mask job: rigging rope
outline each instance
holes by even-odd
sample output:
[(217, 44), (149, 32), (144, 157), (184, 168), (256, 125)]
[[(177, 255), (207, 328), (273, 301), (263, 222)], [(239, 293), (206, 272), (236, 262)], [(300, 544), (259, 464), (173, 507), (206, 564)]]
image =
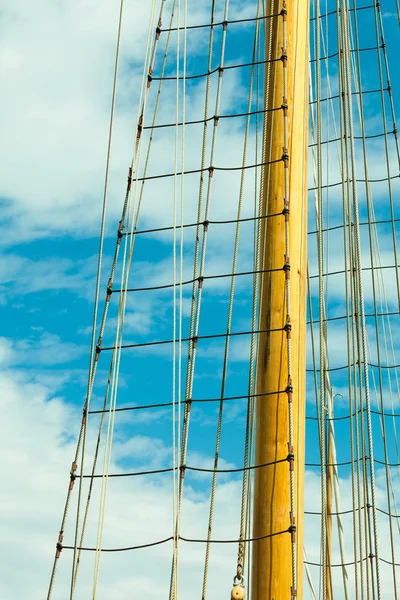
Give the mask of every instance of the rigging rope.
[[(60, 553), (60, 545), (62, 544), (63, 536), (75, 474), (78, 467), (78, 462), (81, 445), (81, 473), (83, 473), (83, 464), (87, 425), (87, 411), (89, 410), (96, 365), (94, 358), (97, 323), (103, 250), (107, 204), (109, 171), (110, 167), (111, 149), (115, 111), (120, 50), (121, 33), (123, 16), (124, 0), (121, 0), (120, 5), (116, 48), (112, 95), (105, 175), (103, 197), (98, 259), (96, 280), (92, 331), (87, 394), (82, 422), (71, 472), (71, 482), (69, 487), (58, 539), (58, 543), (48, 590), (47, 600), (51, 598), (54, 583), (54, 579)], [(75, 561), (77, 549), (80, 504), (82, 491), (80, 482), (78, 494), (75, 535), (75, 545), (73, 557), (70, 596), (72, 600), (74, 592), (75, 571), (76, 567)]]
[[(167, 0), (161, 0), (160, 17), (156, 27), (156, 0), (153, 0), (132, 163), (97, 345), (95, 344), (112, 128), (114, 116), (122, 5), (120, 17), (103, 209), (87, 399), (60, 532), (48, 596), (50, 600), (58, 558), (63, 547), (73, 551), (70, 599), (74, 597), (81, 552), (88, 549), (96, 553), (92, 599), (96, 599), (101, 553), (136, 550), (172, 541), (170, 600), (177, 600), (179, 593), (179, 541), (205, 544), (202, 598), (206, 598), (209, 575), (211, 544), (230, 543), (239, 546), (235, 582), (244, 585), (245, 569), (250, 570), (251, 543), (260, 538), (251, 537), (252, 472), (289, 459), (284, 457), (272, 463), (254, 464), (254, 398), (269, 395), (255, 393), (255, 347), (258, 334), (278, 329), (256, 330), (261, 274), (276, 270), (262, 270), (260, 229), (265, 218), (281, 218), (284, 213), (261, 215), (261, 199), (269, 182), (263, 176), (258, 189), (260, 167), (280, 162), (266, 156), (264, 138), (261, 159), (258, 144), (258, 118), (269, 112), (281, 110), (285, 125), (283, 145), (289, 147), (286, 111), (281, 107), (260, 111), (259, 87), (263, 86), (265, 95), (273, 84), (270, 67), (260, 82), (260, 68), (278, 62), (269, 48), (261, 61), (260, 25), (270, 29), (277, 14), (260, 15), (260, 1), (255, 19), (228, 19), (228, 0), (223, 21), (216, 22), (216, 1), (212, 1), (210, 25), (187, 24), (187, 0), (174, 2), (169, 27), (162, 29), (161, 17)], [(321, 388), (316, 417), (306, 416), (318, 426), (321, 461), (307, 460), (306, 467), (321, 469), (321, 511), (305, 513), (321, 516), (321, 556), (319, 562), (304, 562), (311, 595), (315, 598), (311, 566), (318, 566), (322, 579), (320, 592), (323, 598), (333, 598), (338, 581), (332, 578), (331, 568), (341, 567), (345, 598), (349, 598), (347, 566), (354, 568), (355, 599), (383, 598), (384, 592), (380, 563), (391, 565), (394, 595), (397, 599), (395, 548), (399, 527), (392, 467), (400, 468), (395, 419), (394, 395), (400, 391), (391, 318), (399, 315), (400, 305), (394, 189), (398, 175), (394, 175), (391, 148), (396, 148), (397, 166), (400, 162), (392, 91), (380, 5), (360, 6), (339, 0), (333, 12), (316, 0), (313, 22), (315, 49), (311, 62), (318, 95), (309, 102), (314, 139), (310, 147), (318, 172), (312, 189), (317, 201), (315, 237), (318, 250), (318, 272), (308, 276), (312, 369), (316, 389)], [(102, 548), (109, 478), (172, 473), (172, 535), (158, 542), (122, 548)], [(119, 473), (110, 472), (115, 419), (119, 411), (147, 409), (159, 407), (172, 408), (172, 467)], [(170, 402), (117, 408), (117, 395), (122, 349), (158, 346), (172, 344), (172, 396)], [(128, 292), (172, 290), (173, 339), (122, 343)], [(128, 286), (136, 235), (172, 231), (172, 283), (143, 287)], [(191, 407), (195, 402), (220, 402), (213, 469), (187, 465)], [(212, 477), (207, 536), (198, 539), (182, 537), (181, 526), (185, 472), (211, 473)], [(213, 539), (214, 509), (219, 473), (241, 473), (240, 529), (238, 539)], [(225, 402), (247, 399), (243, 467), (218, 468)], [(193, 398), (198, 342), (224, 338), (221, 394), (214, 398)], [(137, 230), (147, 181), (167, 177), (173, 180), (172, 226)], [(210, 280), (231, 279), (226, 333), (199, 335), (204, 283)], [(241, 171), (237, 219), (209, 221), (214, 176), (219, 172)], [(207, 244), (212, 224), (236, 226), (232, 272), (206, 276)], [(242, 165), (215, 167), (214, 163), (219, 121), (244, 116)], [(248, 394), (225, 397), (231, 336), (250, 336)], [(237, 69), (251, 67), (247, 112), (220, 115), (223, 74), (227, 69)], [(252, 61), (225, 65), (227, 26), (244, 22), (253, 24), (255, 32)], [(174, 169), (164, 175), (147, 175), (154, 132), (175, 126)], [(252, 276), (252, 325), (249, 331), (231, 331), (236, 281), (239, 276)], [(202, 75), (187, 74), (187, 30), (206, 27), (210, 28), (207, 71)], [(346, 326), (347, 365), (330, 367), (328, 335), (330, 323), (342, 319)], [(109, 376), (102, 410), (90, 410), (89, 404), (99, 357), (111, 349)], [(204, 119), (187, 121), (186, 113), (187, 80), (205, 77)], [(102, 479), (96, 548), (83, 546), (94, 479)], [(244, 222), (254, 224), (253, 270), (237, 272), (240, 227)], [(186, 125), (202, 125), (201, 169), (186, 169)], [(162, 83), (171, 80), (175, 88), (175, 123), (156, 123)], [(185, 176), (199, 173), (197, 222), (185, 224)], [(378, 94), (382, 108), (383, 125), (379, 133), (366, 134), (365, 94)], [(369, 178), (367, 140), (382, 140), (385, 151), (385, 177)], [(74, 541), (72, 546), (63, 546), (62, 539), (73, 483), (78, 477), (79, 485)], [(101, 414), (92, 467), (84, 474), (88, 414)], [(361, 53), (377, 56), (378, 89), (364, 90), (361, 79)], [(120, 293), (114, 345), (103, 347), (103, 336), (111, 294)], [(358, 18), (363, 11), (374, 16), (376, 47), (360, 47)], [(336, 457), (335, 434), (332, 423), (344, 420), (349, 429), (350, 461)], [(332, 382), (335, 372), (348, 387), (348, 411), (333, 415)], [(331, 312), (330, 300), (334, 286), (329, 277), (344, 275), (346, 315)], [(254, 216), (242, 216), (245, 174), (251, 168), (255, 176)], [(388, 218), (375, 217), (372, 183), (385, 183), (388, 191)], [(389, 266), (381, 258), (377, 224), (390, 225), (394, 259)], [(185, 231), (188, 227), (195, 230), (193, 278), (184, 282)], [(333, 247), (329, 233), (342, 229), (344, 269), (328, 269)], [(391, 555), (388, 561), (379, 555), (377, 514), (387, 516)], [(351, 510), (340, 510), (339, 468), (347, 466), (351, 481)], [(352, 516), (353, 561), (345, 560), (342, 515)], [(391, 310), (391, 300), (387, 298), (383, 270), (395, 269), (398, 311)], [(334, 562), (328, 542), (328, 525), (334, 514), (336, 518), (341, 562)], [(184, 284), (192, 284), (189, 335), (184, 333)], [(332, 191), (341, 185), (343, 222), (337, 225), (331, 214), (335, 200)], [(167, 37), (163, 62), (156, 78), (153, 74), (158, 40), (166, 31)], [(171, 31), (176, 33), (176, 71), (173, 75), (166, 66)], [(341, 181), (337, 183), (329, 170), (329, 147), (337, 150)], [(158, 80), (152, 123), (145, 119), (150, 86)], [(375, 481), (375, 465), (383, 466), (386, 497), (383, 505)], [(338, 51), (332, 53), (328, 22), (329, 15), (336, 16)], [(255, 116), (255, 164), (247, 166), (247, 153), (253, 120)], [(124, 243), (120, 289), (112, 289), (121, 242)], [(101, 475), (96, 472), (105, 416), (108, 420)], [(329, 72), (329, 62), (338, 60), (339, 94), (335, 94)], [(220, 27), (220, 67), (212, 69), (216, 27)], [(364, 246), (360, 227), (368, 226), (369, 263), (362, 267)], [(184, 399), (182, 393), (183, 344), (189, 342)], [(363, 273), (371, 273), (373, 310), (369, 308)], [(214, 116), (208, 116), (213, 74), (217, 74)], [(292, 598), (296, 590), (296, 544), (292, 539)], [(319, 317), (313, 319), (314, 279), (318, 279)], [(363, 177), (356, 178), (358, 151), (358, 140), (363, 152)], [(290, 512), (294, 518), (294, 474), (290, 470)], [(90, 480), (82, 523), (82, 480)], [(288, 381), (295, 367), (287, 338)], [(362, 222), (364, 200), (357, 183), (365, 184), (367, 220)], [(294, 438), (291, 408), (289, 403), (289, 450)], [(288, 322), (290, 318), (290, 288), (286, 279), (286, 303)], [(319, 366), (315, 353), (315, 327), (319, 327)], [(289, 200), (289, 183), (285, 167), (285, 210)], [(336, 511), (328, 493), (331, 474)], [(143, 133), (149, 130), (148, 149), (143, 151)], [(286, 257), (290, 257), (288, 225), (286, 221)], [(386, 410), (386, 377), (392, 412)], [(396, 461), (391, 460), (392, 436), (395, 440)], [(256, 107), (253, 111), (253, 82), (257, 88)], [(208, 126), (213, 122), (212, 140), (207, 140)], [(287, 96), (285, 64), (283, 96)], [(375, 338), (370, 338), (370, 322), (374, 326)], [(381, 437), (376, 436), (377, 422), (381, 428)], [(321, 90), (326, 73), (326, 94)], [(271, 535), (287, 535), (289, 529)], [(358, 108), (357, 122), (352, 99)]]
[[(215, 18), (216, 0), (212, 0), (211, 9), (211, 22), (208, 49), (208, 71), (206, 83), (204, 110), (204, 118), (199, 190), (197, 216), (198, 227), (196, 229), (196, 238), (194, 255), (192, 296), (189, 331), (190, 330), (186, 378), (185, 398), (191, 399), (192, 395), (199, 323), (204, 271), (204, 254), (208, 228), (206, 224), (208, 215), (209, 198), (207, 198), (206, 209), (206, 216), (204, 221), (200, 268), (198, 277), (200, 244), (200, 226), (203, 204), (203, 186), (204, 182), (203, 173), (205, 169), (207, 141), (208, 110), (211, 79), (210, 80), (213, 52), (214, 30), (213, 22)], [(181, 460), (180, 468), (185, 467), (189, 431), (191, 403), (187, 403), (185, 407), (183, 421), (182, 435), (180, 456)], [(184, 470), (181, 470), (182, 475), (179, 480), (177, 518), (175, 530), (176, 539), (180, 538), (181, 507), (183, 494), (184, 476)], [(177, 600), (174, 596), (173, 583), (175, 579), (175, 566), (173, 561), (171, 573), (171, 583), (169, 596), (170, 600)], [(212, 175), (209, 170), (209, 177)]]

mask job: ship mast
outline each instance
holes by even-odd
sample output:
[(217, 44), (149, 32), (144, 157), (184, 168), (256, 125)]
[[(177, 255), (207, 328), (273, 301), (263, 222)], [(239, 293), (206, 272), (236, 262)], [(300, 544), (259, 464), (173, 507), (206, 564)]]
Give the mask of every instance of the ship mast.
[[(262, 216), (279, 215), (261, 219), (261, 275), (259, 329), (265, 333), (260, 334), (257, 359), (257, 384), (255, 465), (275, 463), (255, 470), (254, 505), (254, 538), (263, 538), (253, 544), (251, 588), (253, 600), (279, 600), (287, 598), (302, 598), (303, 560), (303, 518), (305, 407), (306, 272), (307, 190), (309, 15), (309, 0), (266, 0), (266, 15), (280, 15), (265, 19), (266, 68), (265, 75), (264, 164), (261, 190)], [(281, 110), (267, 111), (282, 106)]]

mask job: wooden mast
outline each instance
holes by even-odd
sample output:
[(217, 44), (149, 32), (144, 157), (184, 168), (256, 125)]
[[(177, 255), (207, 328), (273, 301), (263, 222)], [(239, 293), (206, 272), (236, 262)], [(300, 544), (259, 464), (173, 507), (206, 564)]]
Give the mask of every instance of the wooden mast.
[[(304, 469), (306, 293), (307, 170), (308, 122), (309, 0), (266, 0), (266, 15), (277, 14), (283, 9), (282, 14), (265, 20), (266, 61), (284, 56), (281, 61), (266, 63), (265, 106), (266, 110), (287, 104), (287, 159), (264, 167), (261, 193), (263, 215), (283, 213), (285, 201), (285, 168), (288, 174), (289, 202), (290, 298), (291, 352), (293, 393), (272, 393), (288, 387), (288, 365), (287, 332), (283, 329), (287, 322), (287, 309), (285, 297), (285, 218), (284, 214), (261, 220), (261, 270), (277, 269), (277, 271), (263, 274), (261, 280), (259, 329), (271, 331), (260, 335), (257, 358), (257, 394), (271, 394), (257, 397), (255, 465), (286, 459), (289, 453), (289, 399), (293, 402), (293, 452), (295, 521), (297, 590), (292, 590), (292, 534), (288, 532), (291, 524), (290, 505), (290, 462), (286, 461), (255, 470), (253, 533), (256, 538), (284, 531), (285, 533), (253, 542), (251, 600), (287, 600), (293, 597), (302, 598), (303, 562), (303, 505)], [(265, 113), (264, 128), (264, 162), (280, 159), (284, 152), (284, 109)], [(286, 49), (285, 45), (284, 19), (286, 23)], [(288, 76), (284, 83), (284, 68)]]

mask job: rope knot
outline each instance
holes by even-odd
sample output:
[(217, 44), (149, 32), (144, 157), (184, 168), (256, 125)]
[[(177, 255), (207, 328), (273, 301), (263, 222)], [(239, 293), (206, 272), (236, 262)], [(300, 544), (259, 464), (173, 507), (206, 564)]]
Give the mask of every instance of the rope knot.
[(63, 549), (62, 540), (63, 542), (63, 531), (60, 531), (58, 539), (56, 546), (56, 559), (58, 559)]

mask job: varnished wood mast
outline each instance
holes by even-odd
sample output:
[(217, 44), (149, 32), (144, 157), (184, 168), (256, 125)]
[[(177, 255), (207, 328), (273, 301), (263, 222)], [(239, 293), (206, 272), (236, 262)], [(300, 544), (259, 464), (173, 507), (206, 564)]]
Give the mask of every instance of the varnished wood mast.
[[(266, 60), (286, 55), (287, 83), (289, 206), (291, 356), (292, 360), (293, 412), (296, 546), (297, 568), (297, 590), (291, 593), (292, 581), (292, 556), (291, 533), (287, 532), (253, 543), (251, 600), (290, 600), (297, 591), (297, 598), (302, 598), (303, 564), (303, 518), (305, 407), (306, 272), (307, 218), (307, 152), (309, 41), (309, 0), (286, 0), (286, 46), (283, 50), (283, 15), (265, 20), (266, 42)], [(275, 272), (263, 274), (260, 294), (260, 330), (279, 330), (260, 335), (257, 359), (257, 394), (285, 390), (288, 384), (287, 333), (283, 329), (287, 320), (285, 293), (285, 216), (262, 219), (261, 251), (262, 269), (280, 269)], [(254, 507), (254, 538), (265, 536), (290, 529), (290, 497), (289, 460), (273, 465), (255, 470)], [(256, 442), (255, 465), (284, 459), (288, 456), (289, 428), (288, 408), (289, 394), (283, 393), (258, 397), (256, 411)], [(283, 213), (285, 196), (284, 165), (284, 161), (264, 167), (262, 190), (263, 215)], [(265, 113), (264, 130), (264, 162), (282, 158), (284, 143), (284, 109)], [(265, 108), (269, 109), (282, 106), (283, 102), (285, 60), (266, 64), (266, 89)], [(279, 13), (285, 5), (282, 0), (266, 0), (266, 15)]]

